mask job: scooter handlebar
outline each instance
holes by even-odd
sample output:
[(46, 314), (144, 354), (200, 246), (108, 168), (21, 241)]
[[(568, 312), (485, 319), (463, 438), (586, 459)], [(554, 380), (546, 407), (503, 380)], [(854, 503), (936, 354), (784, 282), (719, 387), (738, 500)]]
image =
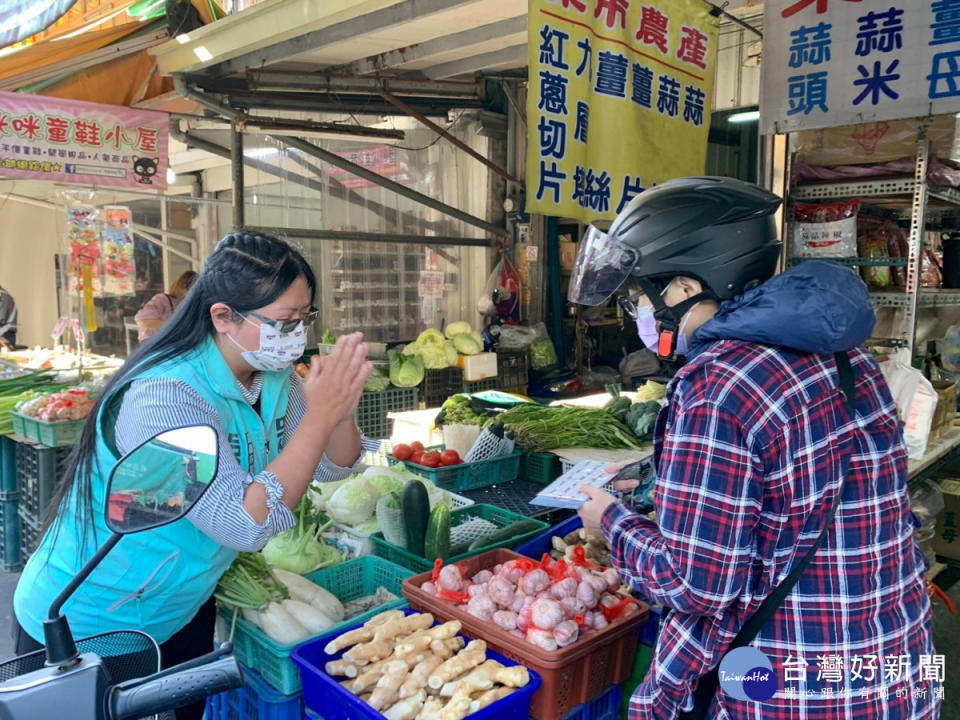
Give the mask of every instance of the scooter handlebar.
[(199, 667), (187, 669), (144, 682), (128, 689), (117, 687), (112, 689), (108, 702), (110, 720), (133, 720), (180, 707), (202, 700), (213, 694), (241, 687), (243, 683), (243, 674), (234, 656), (226, 656)]

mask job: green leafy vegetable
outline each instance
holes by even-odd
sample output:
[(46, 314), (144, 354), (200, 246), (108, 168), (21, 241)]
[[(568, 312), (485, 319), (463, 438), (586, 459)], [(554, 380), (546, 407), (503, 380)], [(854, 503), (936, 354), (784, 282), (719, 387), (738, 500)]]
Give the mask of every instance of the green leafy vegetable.
[(390, 384), (390, 380), (387, 372), (379, 367), (374, 367), (365, 382), (364, 390), (370, 392), (380, 392), (386, 390)]
[(468, 322), (461, 321), (451, 323), (446, 327), (445, 334), (447, 339), (452, 339), (461, 334), (468, 334), (474, 332)]
[(424, 361), (418, 356), (404, 357), (392, 350), (387, 353), (390, 361), (390, 382), (397, 387), (415, 387), (423, 381), (424, 375)]
[(330, 330), (331, 329), (326, 329), (322, 337), (321, 338), (320, 343), (325, 344), (336, 344), (336, 338)]
[(453, 338), (453, 343), (457, 351), (465, 355), (473, 355), (481, 353), (483, 349), (483, 345), (479, 343), (469, 334), (461, 334)]
[(349, 525), (357, 524), (368, 520), (374, 513), (379, 495), (376, 489), (362, 475), (356, 475), (347, 479), (345, 483), (338, 488), (326, 503), (326, 509), (331, 518), (337, 522)]
[(420, 334), (417, 339), (417, 344), (421, 346), (421, 348), (425, 345), (437, 345), (442, 346), (445, 340), (444, 335), (435, 329), (427, 329)]

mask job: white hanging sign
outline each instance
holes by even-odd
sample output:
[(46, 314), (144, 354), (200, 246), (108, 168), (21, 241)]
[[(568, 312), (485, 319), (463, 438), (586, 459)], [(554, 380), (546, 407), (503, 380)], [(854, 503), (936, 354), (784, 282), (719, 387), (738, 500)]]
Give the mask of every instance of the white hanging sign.
[(960, 112), (960, 3), (956, 0), (767, 0), (764, 7), (764, 33), (762, 67), (761, 132), (767, 134)]

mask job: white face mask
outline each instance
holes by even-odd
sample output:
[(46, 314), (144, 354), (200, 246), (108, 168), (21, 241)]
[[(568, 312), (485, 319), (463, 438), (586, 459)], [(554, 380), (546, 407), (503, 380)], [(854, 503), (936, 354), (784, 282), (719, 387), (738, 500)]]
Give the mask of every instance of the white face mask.
[[(292, 332), (282, 333), (267, 324), (259, 324), (260, 333), (259, 346), (257, 350), (247, 350), (228, 333), (227, 337), (242, 351), (242, 358), (253, 368), (263, 371), (282, 371), (291, 366), (304, 353), (306, 332), (302, 321)], [(257, 325), (244, 316), (243, 320), (255, 326)]]

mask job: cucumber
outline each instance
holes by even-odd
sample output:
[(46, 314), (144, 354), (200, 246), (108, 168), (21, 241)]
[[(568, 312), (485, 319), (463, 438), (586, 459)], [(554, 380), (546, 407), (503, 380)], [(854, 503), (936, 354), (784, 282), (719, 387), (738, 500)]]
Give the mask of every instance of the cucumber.
[(511, 540), (536, 530), (537, 531), (542, 530), (542, 525), (536, 521), (528, 520), (516, 521), (490, 535), (474, 540), (469, 547), (469, 551), (473, 551), (503, 545), (509, 545)]
[(437, 504), (430, 513), (424, 544), (425, 558), (429, 560), (448, 557), (450, 553), (451, 523), (451, 514), (447, 505)]
[(401, 495), (401, 508), (406, 535), (406, 550), (424, 558), (424, 545), (430, 514), (428, 493), (423, 483), (419, 481), (410, 481), (405, 486)]

